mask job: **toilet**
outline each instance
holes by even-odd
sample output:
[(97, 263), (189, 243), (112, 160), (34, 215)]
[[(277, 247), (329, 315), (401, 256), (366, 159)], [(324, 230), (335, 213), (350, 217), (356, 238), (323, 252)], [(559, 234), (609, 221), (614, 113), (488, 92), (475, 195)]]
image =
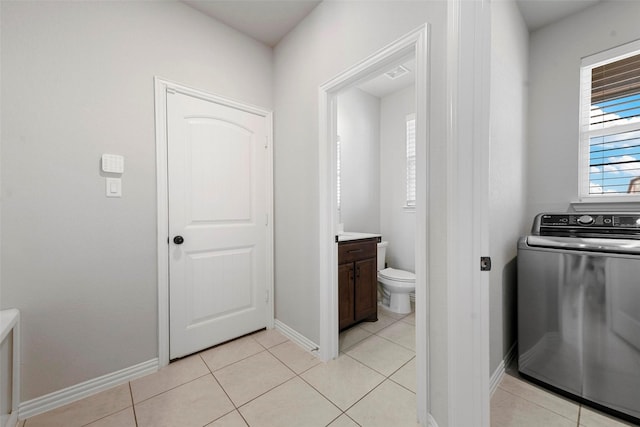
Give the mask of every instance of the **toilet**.
[(401, 314), (406, 314), (411, 313), (410, 294), (415, 292), (415, 274), (407, 271), (391, 268), (385, 268), (386, 249), (389, 242), (383, 241), (377, 244), (377, 279), (382, 288), (382, 305), (390, 311)]

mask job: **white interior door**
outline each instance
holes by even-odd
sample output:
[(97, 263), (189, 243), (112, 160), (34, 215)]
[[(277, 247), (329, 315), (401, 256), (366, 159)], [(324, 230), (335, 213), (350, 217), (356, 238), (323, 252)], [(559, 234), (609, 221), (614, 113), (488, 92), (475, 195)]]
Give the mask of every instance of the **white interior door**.
[(267, 119), (262, 116), (211, 101), (184, 94), (167, 92), (167, 109), (169, 221), (169, 335), (170, 358), (175, 359), (267, 326), (267, 248), (268, 236), (267, 166)]

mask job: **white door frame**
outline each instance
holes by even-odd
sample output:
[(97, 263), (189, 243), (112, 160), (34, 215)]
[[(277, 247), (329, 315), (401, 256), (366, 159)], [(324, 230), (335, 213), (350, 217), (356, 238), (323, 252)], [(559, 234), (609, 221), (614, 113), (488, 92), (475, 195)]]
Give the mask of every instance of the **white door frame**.
[(489, 217), (490, 83), (491, 33), (490, 0), (448, 0), (447, 5), (447, 63), (446, 98), (447, 118), (446, 143), (447, 221), (445, 225), (447, 237), (446, 248), (447, 335), (448, 383), (446, 416), (448, 425), (488, 427), (490, 423), (489, 322), (489, 272), (480, 272), (480, 257), (489, 255), (488, 223)]
[(273, 215), (273, 140), (272, 113), (261, 108), (227, 98), (212, 94), (158, 77), (154, 77), (155, 99), (156, 174), (157, 178), (157, 251), (158, 273), (158, 350), (159, 368), (168, 365), (169, 361), (169, 261), (168, 174), (167, 135), (167, 102), (166, 98), (167, 90), (195, 97), (261, 116), (266, 119), (268, 141), (266, 173), (267, 177), (266, 188), (267, 210), (268, 214), (266, 254), (267, 258), (267, 272), (266, 285), (269, 296), (266, 324), (268, 329), (273, 328), (274, 322), (274, 290)]
[(415, 70), (417, 191), (416, 196), (416, 239), (415, 243), (416, 269), (416, 352), (418, 387), (417, 393), (418, 419), (426, 420), (428, 409), (428, 366), (429, 344), (427, 322), (429, 315), (428, 299), (429, 287), (427, 274), (429, 225), (426, 219), (430, 208), (428, 195), (427, 156), (429, 145), (427, 126), (429, 114), (428, 77), (429, 72), (428, 55), (428, 36), (429, 26), (425, 24), (372, 55), (321, 86), (319, 90), (319, 126), (320, 136), (319, 140), (320, 248), (320, 357), (324, 360), (329, 360), (338, 356), (338, 303), (337, 246), (334, 239), (337, 234), (336, 167), (336, 158), (337, 115), (336, 100), (338, 93), (385, 71), (400, 59), (414, 53), (416, 61)]

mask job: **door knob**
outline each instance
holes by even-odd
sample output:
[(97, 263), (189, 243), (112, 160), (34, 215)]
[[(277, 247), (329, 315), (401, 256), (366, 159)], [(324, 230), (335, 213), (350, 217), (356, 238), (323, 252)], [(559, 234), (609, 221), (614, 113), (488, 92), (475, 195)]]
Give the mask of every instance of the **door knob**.
[(179, 235), (174, 237), (173, 242), (178, 245), (182, 244), (184, 242), (184, 238), (183, 237)]

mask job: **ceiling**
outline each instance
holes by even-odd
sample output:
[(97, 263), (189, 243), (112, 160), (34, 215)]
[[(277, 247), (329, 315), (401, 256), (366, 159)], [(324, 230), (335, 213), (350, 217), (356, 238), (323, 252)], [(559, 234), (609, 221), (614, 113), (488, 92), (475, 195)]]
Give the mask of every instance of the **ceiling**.
[[(323, 0), (180, 0), (199, 11), (269, 46), (273, 47), (314, 9)], [(516, 0), (518, 6), (529, 31), (533, 31), (571, 15), (596, 4), (604, 0)], [(413, 83), (415, 75), (411, 72), (393, 81), (383, 74), (376, 78), (359, 86), (363, 90), (381, 98)], [(404, 64), (410, 71), (413, 71), (414, 63)]]
[[(314, 9), (323, 0), (180, 0), (199, 11), (232, 27), (269, 46), (273, 47)], [(606, 0), (516, 0), (525, 22), (529, 30), (533, 31)]]
[(182, 0), (183, 2), (205, 14), (220, 21), (237, 30), (269, 46), (273, 47), (317, 6), (322, 0)]
[(601, 2), (603, 0), (516, 0), (522, 15), (529, 31), (534, 31), (547, 25), (562, 19), (589, 7)]

